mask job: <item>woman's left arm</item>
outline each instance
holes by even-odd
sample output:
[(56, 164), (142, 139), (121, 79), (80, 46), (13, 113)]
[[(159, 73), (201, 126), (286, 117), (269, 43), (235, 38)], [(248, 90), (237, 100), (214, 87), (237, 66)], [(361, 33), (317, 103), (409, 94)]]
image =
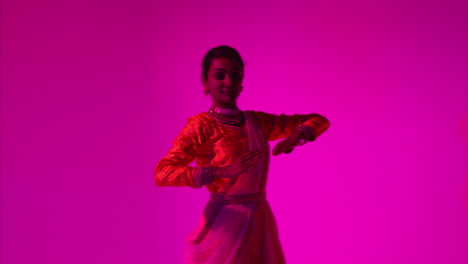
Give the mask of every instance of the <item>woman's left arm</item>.
[(284, 139), (276, 145), (273, 151), (273, 155), (277, 155), (281, 153), (290, 153), (296, 145), (302, 145), (308, 141), (313, 141), (329, 128), (330, 122), (324, 117), (315, 113), (307, 115), (274, 115), (261, 112), (257, 112), (257, 115), (261, 122), (265, 131), (269, 141)]

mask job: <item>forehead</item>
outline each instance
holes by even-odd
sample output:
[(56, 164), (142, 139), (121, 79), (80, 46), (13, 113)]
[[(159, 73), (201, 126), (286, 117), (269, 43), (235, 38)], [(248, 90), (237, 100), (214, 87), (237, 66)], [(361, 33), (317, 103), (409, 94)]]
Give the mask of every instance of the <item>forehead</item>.
[(226, 71), (239, 70), (241, 70), (241, 65), (237, 62), (234, 60), (227, 58), (223, 57), (214, 58), (211, 64), (210, 70), (215, 70), (222, 69)]

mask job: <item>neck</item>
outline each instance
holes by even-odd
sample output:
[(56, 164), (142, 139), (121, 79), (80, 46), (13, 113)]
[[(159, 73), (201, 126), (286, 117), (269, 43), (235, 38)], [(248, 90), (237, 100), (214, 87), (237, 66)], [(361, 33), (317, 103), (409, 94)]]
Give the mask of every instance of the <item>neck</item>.
[(238, 108), (236, 104), (225, 104), (213, 103), (213, 107), (215, 107), (227, 109), (238, 109)]
[(214, 106), (210, 108), (210, 112), (219, 114), (228, 115), (236, 115), (240, 113), (239, 109), (235, 108), (236, 109), (226, 108), (217, 107)]

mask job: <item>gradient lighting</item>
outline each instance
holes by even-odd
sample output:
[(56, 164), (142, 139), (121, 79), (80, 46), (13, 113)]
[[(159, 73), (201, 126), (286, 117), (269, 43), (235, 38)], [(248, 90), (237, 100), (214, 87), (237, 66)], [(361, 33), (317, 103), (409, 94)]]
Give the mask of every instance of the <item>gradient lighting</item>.
[(319, 113), (330, 119), (331, 127), (317, 141), (296, 149), (292, 154), (272, 157), (269, 177), (268, 198), (278, 221), (280, 235), (288, 263), (354, 264), (468, 264), (468, 1), (254, 1), (175, 1), (171, 4), (158, 1), (55, 1), (1, 0), (1, 97), (1, 227), (0, 260), (1, 264), (58, 263), (181, 263), (185, 236), (196, 226), (208, 197), (207, 191), (187, 188), (157, 188), (153, 181), (154, 168), (189, 117), (209, 108), (212, 100), (204, 95), (200, 80), (202, 56), (212, 47), (223, 44), (238, 48), (246, 63), (244, 89), (239, 102), (240, 108), (276, 113)]

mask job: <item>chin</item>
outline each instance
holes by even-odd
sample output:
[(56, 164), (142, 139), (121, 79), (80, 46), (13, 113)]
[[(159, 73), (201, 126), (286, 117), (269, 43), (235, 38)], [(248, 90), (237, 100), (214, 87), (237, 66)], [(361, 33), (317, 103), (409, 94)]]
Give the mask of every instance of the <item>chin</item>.
[(233, 102), (231, 101), (236, 101), (239, 96), (237, 95), (235, 96), (228, 96), (224, 97), (226, 98), (226, 101)]
[(237, 100), (235, 99), (231, 99), (233, 100), (226, 100), (222, 103), (225, 105), (228, 105), (234, 107), (237, 105)]
[(234, 98), (224, 101), (229, 104), (235, 104), (237, 102), (237, 98)]

